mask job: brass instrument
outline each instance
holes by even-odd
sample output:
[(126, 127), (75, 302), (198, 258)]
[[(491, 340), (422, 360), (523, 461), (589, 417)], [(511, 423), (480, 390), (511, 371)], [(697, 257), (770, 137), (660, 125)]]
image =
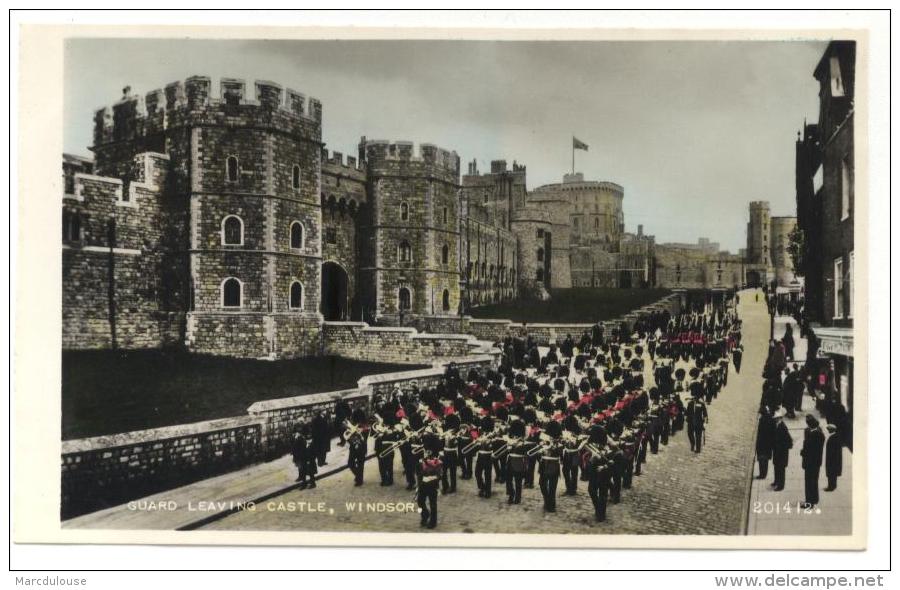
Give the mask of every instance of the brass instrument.
[[(381, 451), (378, 456), (380, 457), (384, 457), (386, 456), (423, 431), (429, 425), (426, 425), (418, 430), (393, 443)], [(424, 447), (420, 447), (419, 453), (416, 453), (415, 448), (413, 451), (414, 454), (419, 454)]]
[(492, 432), (479, 437), (474, 439), (474, 440), (461, 450), (461, 454), (467, 454), (479, 444), (486, 440), (490, 440), (491, 436), (492, 437), (496, 435)]
[(504, 440), (502, 445), (492, 452), (492, 459), (496, 459), (500, 458), (509, 447), (509, 440)]

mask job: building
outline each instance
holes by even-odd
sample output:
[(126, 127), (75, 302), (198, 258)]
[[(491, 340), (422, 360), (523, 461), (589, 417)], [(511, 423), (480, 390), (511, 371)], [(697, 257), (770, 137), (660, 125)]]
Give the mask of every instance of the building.
[(802, 253), (802, 273), (805, 279), (805, 301), (804, 320), (808, 323), (811, 335), (810, 360), (818, 354), (834, 362), (834, 385), (848, 410), (852, 413), (853, 403), (854, 229), (854, 144), (853, 139), (855, 72), (855, 41), (835, 41), (830, 43), (813, 73), (820, 86), (818, 123), (805, 125), (796, 142), (797, 221), (804, 246)]
[[(63, 328), (65, 348), (147, 348), (178, 345), (203, 353), (272, 358), (318, 355), (327, 345), (323, 322), (360, 321), (387, 326), (441, 327), (449, 330), (470, 307), (523, 298), (547, 299), (555, 288), (614, 287), (733, 288), (745, 283), (742, 261), (703, 239), (696, 245), (656, 244), (653, 235), (625, 232), (623, 206), (624, 188), (614, 182), (585, 180), (581, 173), (564, 174), (563, 182), (528, 190), (526, 166), (495, 159), (483, 174), (473, 160), (462, 175), (457, 153), (434, 145), (360, 138), (356, 158), (324, 149), (321, 102), (272, 82), (223, 79), (215, 86), (209, 77), (195, 76), (139, 96), (126, 87), (119, 102), (94, 114), (93, 158), (63, 156)], [(768, 271), (768, 204), (751, 204), (754, 241), (747, 249)]]

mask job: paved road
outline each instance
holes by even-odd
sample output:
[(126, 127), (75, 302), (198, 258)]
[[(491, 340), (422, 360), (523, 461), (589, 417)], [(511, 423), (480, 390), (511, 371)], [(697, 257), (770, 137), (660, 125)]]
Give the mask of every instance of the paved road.
[[(691, 453), (685, 432), (680, 433), (657, 455), (649, 455), (644, 475), (635, 479), (633, 490), (624, 492), (622, 503), (610, 506), (607, 522), (596, 524), (584, 481), (580, 483), (579, 493), (573, 497), (559, 496), (556, 514), (544, 514), (539, 490), (525, 490), (521, 505), (507, 506), (504, 491), (487, 500), (478, 497), (474, 481), (462, 481), (456, 494), (439, 498), (439, 532), (519, 533), (523, 532), (601, 534), (742, 534), (747, 517), (756, 415), (760, 394), (760, 376), (765, 357), (769, 326), (765, 305), (748, 292), (741, 297), (740, 313), (744, 322), (743, 339), (745, 351), (741, 375), (731, 370), (728, 385), (709, 408), (710, 418), (706, 449), (699, 455)], [(412, 503), (413, 495), (398, 485), (388, 488), (379, 486), (376, 466), (370, 461), (366, 466), (366, 484), (361, 487), (353, 487), (350, 473), (345, 471), (320, 481), (316, 490), (292, 491), (257, 506), (253, 511), (239, 512), (203, 527), (210, 530), (297, 530), (407, 532), (420, 531), (418, 515)], [(396, 464), (397, 481), (402, 481)]]

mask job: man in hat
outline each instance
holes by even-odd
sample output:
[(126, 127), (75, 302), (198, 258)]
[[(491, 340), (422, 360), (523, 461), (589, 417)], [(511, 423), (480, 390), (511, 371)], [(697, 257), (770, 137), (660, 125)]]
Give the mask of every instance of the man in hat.
[(836, 426), (832, 424), (828, 424), (826, 428), (828, 435), (825, 445), (825, 468), (828, 485), (825, 489), (827, 493), (835, 490), (837, 486), (837, 478), (842, 475), (842, 461), (843, 439)]
[(807, 427), (804, 432), (804, 441), (801, 453), (805, 484), (805, 502), (801, 507), (809, 508), (817, 504), (819, 500), (818, 479), (823, 457), (825, 437), (816, 418), (807, 413), (806, 419)]
[(686, 411), (686, 415), (688, 423), (688, 436), (692, 451), (696, 453), (700, 453), (703, 445), (703, 436), (705, 429), (705, 425), (708, 421), (708, 410), (701, 393), (695, 392), (694, 397), (688, 404)]
[(423, 441), (424, 450), (422, 457), (419, 461), (417, 469), (418, 482), (417, 497), (417, 502), (421, 512), (421, 526), (431, 529), (435, 528), (437, 523), (437, 509), (438, 489), (443, 469), (440, 453), (441, 441), (436, 435), (428, 434)]
[(775, 491), (779, 491), (783, 490), (785, 483), (785, 471), (788, 464), (789, 456), (789, 451), (793, 445), (793, 440), (783, 419), (786, 413), (783, 408), (779, 408), (773, 415), (774, 425), (774, 432), (772, 450), (772, 459), (774, 470), (774, 481), (771, 485)]
[(769, 461), (772, 457), (774, 445), (775, 431), (775, 420), (773, 419), (771, 410), (767, 407), (761, 408), (758, 423), (756, 446), (756, 452), (759, 469), (759, 473), (756, 479), (764, 479), (767, 477)]

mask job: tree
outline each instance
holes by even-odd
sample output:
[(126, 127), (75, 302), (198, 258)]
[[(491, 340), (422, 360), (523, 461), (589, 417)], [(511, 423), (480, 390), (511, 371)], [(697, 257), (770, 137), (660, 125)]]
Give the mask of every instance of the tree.
[(788, 237), (789, 239), (787, 249), (792, 261), (794, 269), (794, 274), (802, 277), (805, 273), (806, 254), (807, 242), (805, 233), (799, 225), (796, 225), (791, 231)]

